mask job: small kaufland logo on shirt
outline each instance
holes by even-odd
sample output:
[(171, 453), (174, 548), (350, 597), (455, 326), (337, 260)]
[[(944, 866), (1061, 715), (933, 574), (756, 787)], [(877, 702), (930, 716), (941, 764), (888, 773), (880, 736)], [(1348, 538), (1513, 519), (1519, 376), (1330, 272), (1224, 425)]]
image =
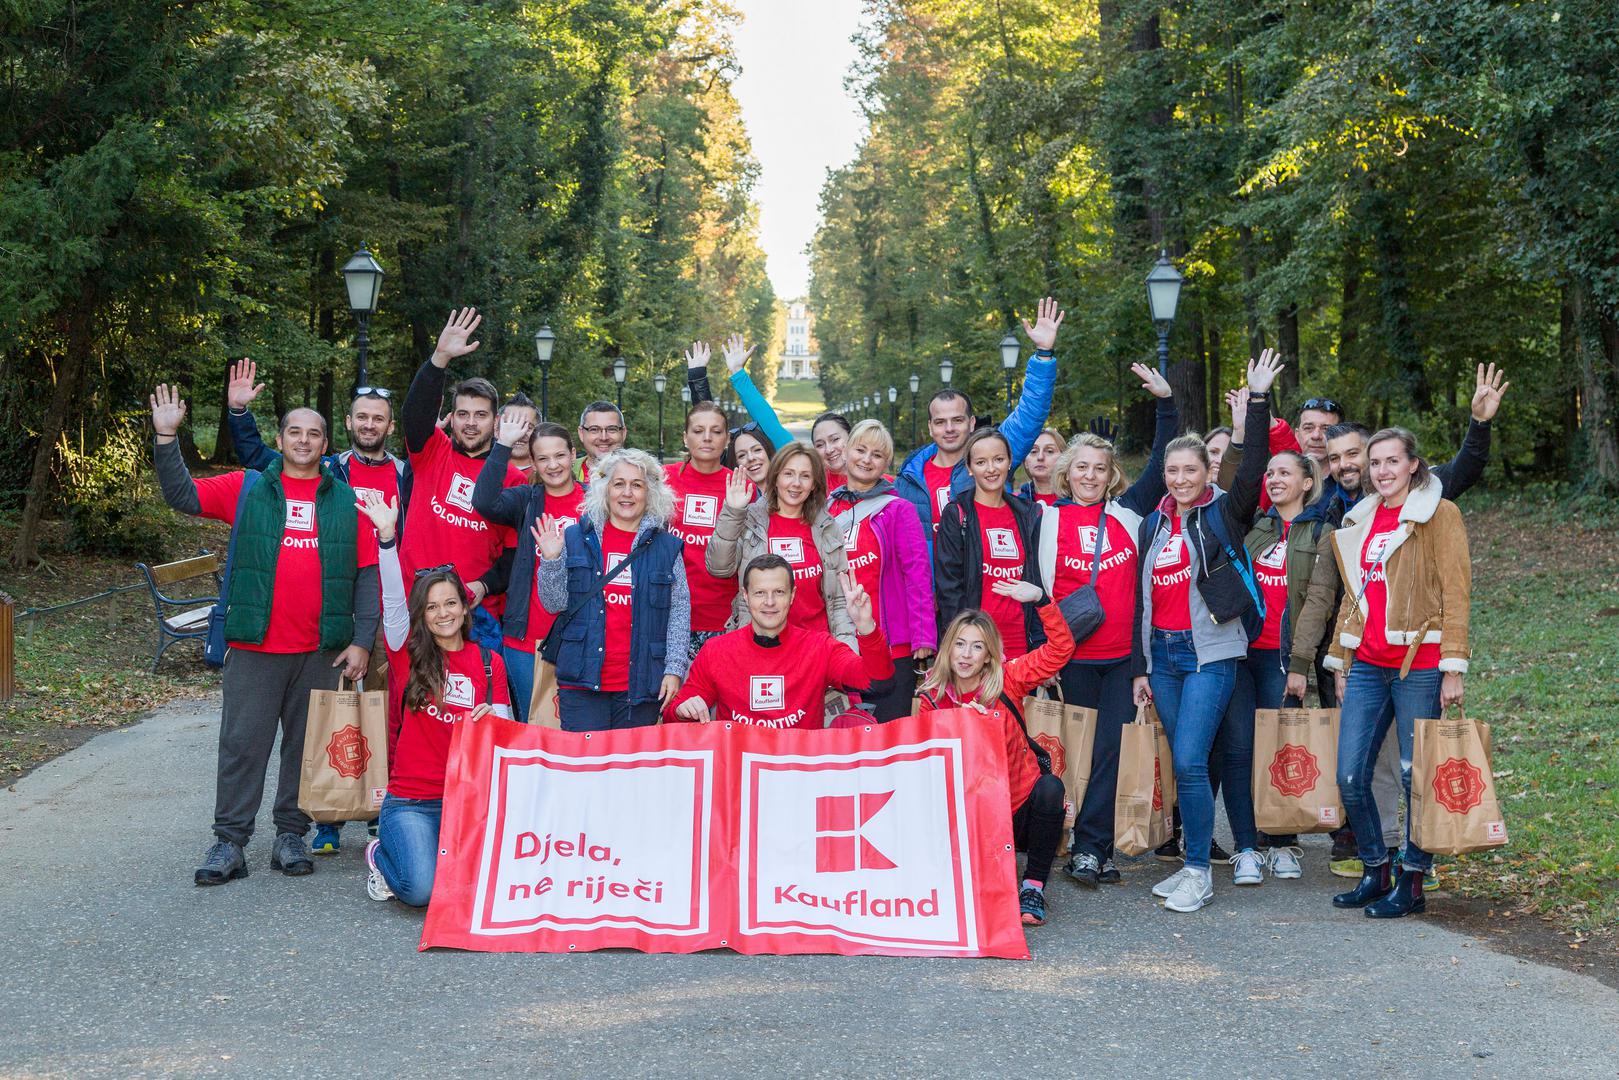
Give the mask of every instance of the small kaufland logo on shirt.
[(1285, 565), (1286, 548), (1284, 542), (1278, 542), (1261, 555), (1256, 561), (1257, 566), (1274, 569), (1282, 569)]
[(779, 537), (768, 539), (768, 550), (793, 564), (798, 564), (804, 561), (803, 543), (801, 538), (793, 537)]
[(845, 548), (846, 552), (853, 552), (857, 550), (859, 542), (860, 523), (856, 522), (852, 522), (847, 531)]
[(376, 495), (376, 501), (383, 505), (387, 505), (387, 497), (385, 493), (379, 489), (355, 486), (354, 489), (358, 501), (363, 503), (371, 501), (371, 496)]
[(686, 525), (710, 527), (717, 525), (718, 497), (710, 495), (689, 494), (684, 497), (683, 520)]
[(1170, 536), (1157, 556), (1154, 565), (1154, 569), (1159, 569), (1175, 567), (1180, 563), (1182, 555), (1182, 538), (1178, 536)]
[(1018, 555), (1018, 549), (1014, 530), (1002, 528), (987, 528), (986, 533), (989, 545), (989, 554), (991, 558), (1002, 559), (1015, 559)]
[(314, 531), (315, 517), (315, 505), (313, 501), (286, 500), (286, 510), (285, 529), (291, 531), (310, 532)]
[[(633, 587), (635, 568), (633, 564), (616, 575), (611, 577), (610, 586), (615, 587), (629, 588)], [(628, 553), (608, 552), (605, 556), (605, 573), (611, 576), (616, 568), (628, 557)]]
[(446, 501), (462, 509), (469, 511), (473, 510), (472, 497), (474, 482), (472, 478), (458, 474), (451, 474), (446, 494)]
[(779, 675), (751, 675), (750, 680), (750, 690), (749, 709), (753, 712), (779, 710), (785, 707), (784, 690), (784, 677)]
[(473, 682), (468, 676), (459, 674), (447, 674), (444, 691), (444, 704), (472, 709), (474, 703), (473, 696)]
[(946, 486), (935, 490), (936, 499), (939, 512), (942, 513), (944, 509), (948, 504), (950, 500), (950, 488)]
[[(1081, 550), (1088, 554), (1095, 550), (1097, 539), (1097, 526), (1078, 526), (1077, 531), (1078, 544)], [(1111, 543), (1110, 536), (1104, 533), (1101, 543), (1101, 554), (1106, 555), (1111, 549)]]
[(1373, 535), (1369, 541), (1366, 549), (1365, 558), (1366, 562), (1379, 562), (1385, 559), (1388, 550), (1398, 536), (1398, 530)]

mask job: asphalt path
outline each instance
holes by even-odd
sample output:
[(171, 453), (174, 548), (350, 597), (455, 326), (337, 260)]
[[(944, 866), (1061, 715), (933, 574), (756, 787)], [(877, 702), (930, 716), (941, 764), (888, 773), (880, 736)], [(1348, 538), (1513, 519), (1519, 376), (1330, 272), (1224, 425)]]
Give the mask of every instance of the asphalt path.
[(1619, 993), (1587, 977), (1508, 957), (1422, 917), (1381, 924), (1330, 908), (1324, 846), (1311, 837), (1304, 880), (1237, 890), (1221, 867), (1214, 905), (1192, 916), (1167, 913), (1147, 893), (1166, 868), (1152, 859), (1125, 863), (1126, 885), (1089, 893), (1054, 879), (1051, 923), (1030, 933), (1033, 962), (820, 957), (654, 956), (623, 952), (552, 956), (417, 952), (421, 915), (365, 897), (361, 829), (345, 828), (343, 851), (300, 880), (269, 871), (268, 816), (248, 852), (251, 877), (217, 889), (194, 888), (190, 873), (209, 842), (217, 703), (201, 700), (173, 707), (134, 727), (103, 735), (0, 792), (0, 1077), (542, 1075), (575, 1076), (1234, 1076), (1611, 1077), (1619, 1073)]

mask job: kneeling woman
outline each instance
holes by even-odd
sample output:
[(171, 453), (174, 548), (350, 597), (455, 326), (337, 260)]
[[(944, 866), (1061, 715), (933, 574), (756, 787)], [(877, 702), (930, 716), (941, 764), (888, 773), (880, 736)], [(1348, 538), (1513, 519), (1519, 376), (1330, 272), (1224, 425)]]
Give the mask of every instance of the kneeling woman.
[(407, 601), (396, 542), (398, 503), (384, 504), (379, 492), (368, 490), (359, 506), (376, 527), (382, 587), (384, 640), (392, 672), (405, 672), (399, 721), (390, 740), (390, 777), (379, 820), (378, 837), (367, 846), (368, 893), (373, 900), (396, 898), (413, 907), (427, 906), (434, 881), (447, 759), (454, 723), (476, 721), (489, 714), (512, 719), (506, 672), (500, 654), (470, 640), (471, 614), (462, 580), (453, 568), (417, 571)]
[(1049, 773), (1049, 760), (1038, 756), (1021, 717), (1020, 702), (1036, 687), (1059, 673), (1072, 655), (1074, 642), (1060, 610), (1034, 582), (1003, 580), (993, 582), (994, 594), (1013, 604), (1033, 606), (1047, 639), (1041, 648), (1008, 660), (995, 620), (978, 608), (957, 613), (941, 637), (938, 657), (924, 679), (919, 696), (919, 715), (941, 709), (970, 708), (985, 713), (990, 723), (998, 723), (1005, 742), (1015, 844), (1027, 851), (1025, 875), (1019, 895), (1023, 923), (1042, 926), (1046, 917), (1045, 886), (1061, 838), (1064, 813), (1064, 787), (1060, 778)]

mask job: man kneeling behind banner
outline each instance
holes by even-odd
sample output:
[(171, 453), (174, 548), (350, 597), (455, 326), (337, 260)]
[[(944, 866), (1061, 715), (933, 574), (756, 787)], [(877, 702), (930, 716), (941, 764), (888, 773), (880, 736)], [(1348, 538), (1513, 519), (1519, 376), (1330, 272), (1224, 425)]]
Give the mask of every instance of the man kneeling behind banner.
[(580, 736), (492, 719), (456, 726), (450, 757), (437, 873), (421, 944), (487, 951), (583, 951), (619, 946), (663, 953), (728, 948), (743, 953), (829, 953), (1028, 958), (1018, 910), (1016, 853), (1012, 850), (1004, 751), (974, 713), (950, 711), (868, 727), (807, 733), (725, 722), (669, 725)]

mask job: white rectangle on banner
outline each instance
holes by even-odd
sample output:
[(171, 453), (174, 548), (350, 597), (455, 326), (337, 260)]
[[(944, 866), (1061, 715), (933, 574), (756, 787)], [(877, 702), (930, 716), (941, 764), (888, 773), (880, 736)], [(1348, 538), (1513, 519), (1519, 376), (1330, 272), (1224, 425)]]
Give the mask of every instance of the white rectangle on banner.
[(738, 922), (743, 935), (782, 933), (826, 934), (858, 943), (922, 947), (944, 951), (977, 949), (977, 927), (959, 739), (939, 739), (848, 755), (742, 755)]
[(519, 934), (539, 928), (584, 930), (618, 925), (673, 935), (705, 934), (709, 923), (708, 832), (712, 800), (713, 762), (710, 751), (666, 751), (586, 757), (497, 747), (493, 756), (489, 806), (471, 932), (478, 934)]

